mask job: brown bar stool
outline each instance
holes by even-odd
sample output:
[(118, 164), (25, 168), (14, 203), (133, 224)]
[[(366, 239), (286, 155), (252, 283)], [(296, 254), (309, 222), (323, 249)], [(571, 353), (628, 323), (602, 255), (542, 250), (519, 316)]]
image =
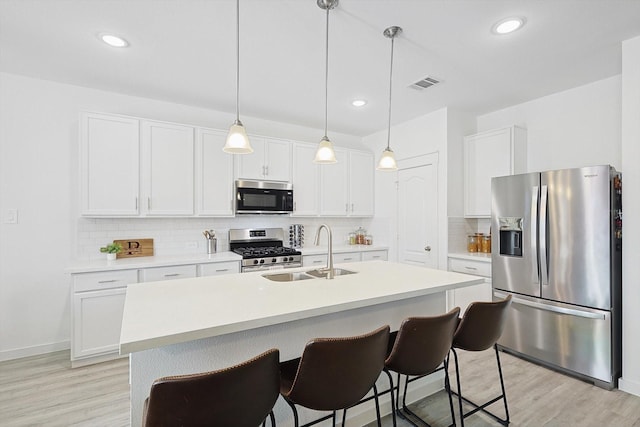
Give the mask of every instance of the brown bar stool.
[[(294, 416), (295, 426), (299, 427), (299, 419), (296, 405), (319, 411), (332, 411), (330, 414), (308, 423), (301, 427), (313, 425), (330, 418), (336, 423), (336, 411), (345, 409), (356, 404), (373, 388), (376, 396), (376, 408), (378, 425), (381, 426), (380, 414), (375, 383), (383, 369), (389, 337), (389, 326), (384, 326), (374, 331), (364, 335), (342, 338), (316, 338), (307, 343), (301, 358), (280, 363), (281, 375), (280, 392), (292, 409)], [(342, 426), (345, 420), (343, 415)]]
[[(464, 427), (464, 418), (469, 416), (479, 411), (483, 411), (501, 424), (506, 426), (510, 422), (506, 396), (498, 349), (496, 344), (502, 333), (507, 315), (507, 310), (511, 302), (511, 294), (504, 299), (494, 302), (474, 302), (468, 306), (467, 310), (463, 316), (455, 333), (451, 350), (454, 355), (457, 384), (457, 391), (451, 391), (454, 395), (458, 396), (461, 426)], [(483, 351), (493, 347), (495, 352), (501, 388), (502, 394), (482, 404), (477, 404), (462, 396), (460, 381), (459, 364), (456, 349), (460, 349), (468, 351)], [(506, 416), (503, 420), (485, 408), (499, 400), (503, 400)], [(474, 407), (470, 412), (463, 413), (462, 400)]]
[[(396, 414), (416, 427), (416, 421), (428, 426), (430, 425), (414, 413), (407, 407), (406, 402), (407, 387), (409, 383), (441, 370), (445, 372), (445, 388), (448, 395), (453, 425), (455, 425), (455, 418), (448, 373), (448, 362), (447, 357), (452, 344), (454, 333), (458, 324), (460, 307), (456, 307), (444, 315), (425, 317), (411, 317), (404, 320), (399, 330), (391, 335), (390, 345), (391, 349), (385, 363), (384, 370), (388, 377), (390, 386), (393, 421), (394, 427), (396, 426)], [(402, 408), (399, 407), (400, 395), (400, 383), (401, 375), (405, 375), (405, 384), (402, 399)], [(397, 372), (397, 382), (394, 387), (390, 371)], [(394, 389), (396, 393), (395, 406), (393, 393)]]
[(144, 401), (143, 427), (215, 426), (256, 427), (261, 423), (265, 424), (267, 416), (270, 416), (272, 426), (276, 426), (272, 410), (279, 394), (279, 350), (272, 349), (254, 358), (231, 367), (211, 372), (188, 375), (166, 377), (158, 379), (152, 384), (149, 397)]

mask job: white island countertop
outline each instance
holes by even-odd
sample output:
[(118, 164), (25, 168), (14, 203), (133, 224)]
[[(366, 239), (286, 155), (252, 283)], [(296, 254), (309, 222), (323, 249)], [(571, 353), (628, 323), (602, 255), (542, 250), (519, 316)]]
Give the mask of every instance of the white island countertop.
[(383, 261), (362, 262), (341, 264), (337, 267), (358, 272), (350, 275), (338, 276), (334, 280), (314, 279), (289, 282), (275, 282), (261, 276), (282, 272), (308, 271), (309, 267), (303, 268), (173, 280), (169, 281), (132, 284), (127, 287), (120, 342), (120, 353), (125, 354), (282, 323), (379, 304), (442, 292), (448, 290), (483, 283), (485, 278), (457, 273)]

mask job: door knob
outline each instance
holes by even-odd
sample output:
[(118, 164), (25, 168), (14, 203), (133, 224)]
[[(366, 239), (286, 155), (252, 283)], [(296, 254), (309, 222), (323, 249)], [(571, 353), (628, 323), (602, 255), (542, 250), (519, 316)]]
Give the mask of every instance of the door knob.
[(429, 246), (427, 246), (423, 249), (428, 252), (432, 251), (431, 250), (431, 247)]

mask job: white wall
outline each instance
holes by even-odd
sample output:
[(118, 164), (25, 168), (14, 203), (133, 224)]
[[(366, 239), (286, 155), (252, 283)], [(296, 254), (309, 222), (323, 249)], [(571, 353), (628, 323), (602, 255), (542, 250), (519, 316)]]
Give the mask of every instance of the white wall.
[(640, 339), (638, 339), (638, 326), (640, 322), (640, 258), (640, 196), (640, 119), (640, 37), (623, 42), (622, 87), (622, 150), (623, 196), (623, 374), (619, 387), (624, 390), (640, 396)]
[(621, 138), (620, 125), (621, 105), (620, 76), (616, 76), (534, 100), (478, 117), (477, 122), (478, 132), (513, 125), (517, 125), (527, 129), (527, 154), (528, 172), (605, 164), (610, 164), (620, 170), (621, 160)]
[[(77, 244), (86, 244), (87, 240), (112, 239), (113, 233), (157, 231), (158, 224), (165, 225), (167, 220), (86, 220), (78, 218), (78, 113), (83, 110), (107, 112), (224, 129), (232, 123), (234, 116), (224, 113), (30, 78), (0, 72), (0, 218), (4, 219), (7, 208), (19, 209), (19, 224), (7, 224), (0, 220), (0, 360), (69, 348), (69, 277), (64, 270), (83, 252), (76, 249)], [(314, 142), (322, 135), (322, 130), (308, 128), (246, 117), (242, 119), (250, 133)], [(170, 236), (162, 236), (167, 249), (175, 249), (183, 242), (196, 240), (203, 225), (214, 228), (218, 225), (229, 228), (232, 223), (228, 219), (222, 222), (182, 219), (167, 221), (177, 230)], [(331, 138), (336, 145), (363, 148), (358, 137), (332, 133)], [(336, 221), (331, 224), (345, 229), (356, 228), (362, 221), (350, 220)], [(303, 221), (291, 218), (291, 223), (306, 223), (315, 227), (315, 220)]]

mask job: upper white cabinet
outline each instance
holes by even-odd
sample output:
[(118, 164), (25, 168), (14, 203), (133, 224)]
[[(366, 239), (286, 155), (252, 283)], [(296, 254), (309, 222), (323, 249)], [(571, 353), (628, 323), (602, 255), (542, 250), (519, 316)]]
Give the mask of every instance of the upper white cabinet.
[(254, 136), (250, 136), (251, 145), (254, 150), (252, 154), (238, 155), (238, 169), (237, 178), (276, 181), (284, 181), (289, 182), (291, 179), (291, 149), (292, 143), (288, 141)]
[(338, 162), (334, 164), (320, 165), (320, 183), (320, 214), (330, 216), (373, 216), (374, 212), (374, 157), (371, 153), (339, 148), (334, 148)]
[(374, 158), (373, 153), (356, 151), (349, 151), (349, 188), (350, 208), (349, 215), (354, 216), (374, 216)]
[(349, 169), (348, 151), (345, 149), (334, 147), (335, 154), (338, 162), (333, 164), (320, 164), (320, 215), (331, 216), (345, 216), (349, 214), (349, 187), (348, 183)]
[(320, 165), (316, 164), (312, 162), (314, 158), (317, 147), (311, 144), (299, 143), (294, 143), (293, 150), (292, 181), (294, 185), (294, 207), (293, 216), (316, 216), (319, 212)]
[(526, 172), (527, 159), (526, 154), (526, 130), (518, 127), (514, 126), (505, 128), (488, 131), (465, 137), (464, 146), (464, 217), (491, 217), (491, 178)]
[(221, 131), (208, 129), (196, 129), (196, 213), (201, 216), (234, 216), (233, 201), (233, 170), (234, 155), (222, 152), (226, 139), (226, 133)]
[(143, 193), (142, 211), (148, 215), (177, 216), (194, 214), (194, 128), (192, 127), (161, 122), (142, 121), (142, 163), (141, 173)]
[(92, 216), (132, 216), (139, 214), (139, 120), (127, 117), (90, 113), (82, 113), (80, 117), (80, 150), (81, 214)]

